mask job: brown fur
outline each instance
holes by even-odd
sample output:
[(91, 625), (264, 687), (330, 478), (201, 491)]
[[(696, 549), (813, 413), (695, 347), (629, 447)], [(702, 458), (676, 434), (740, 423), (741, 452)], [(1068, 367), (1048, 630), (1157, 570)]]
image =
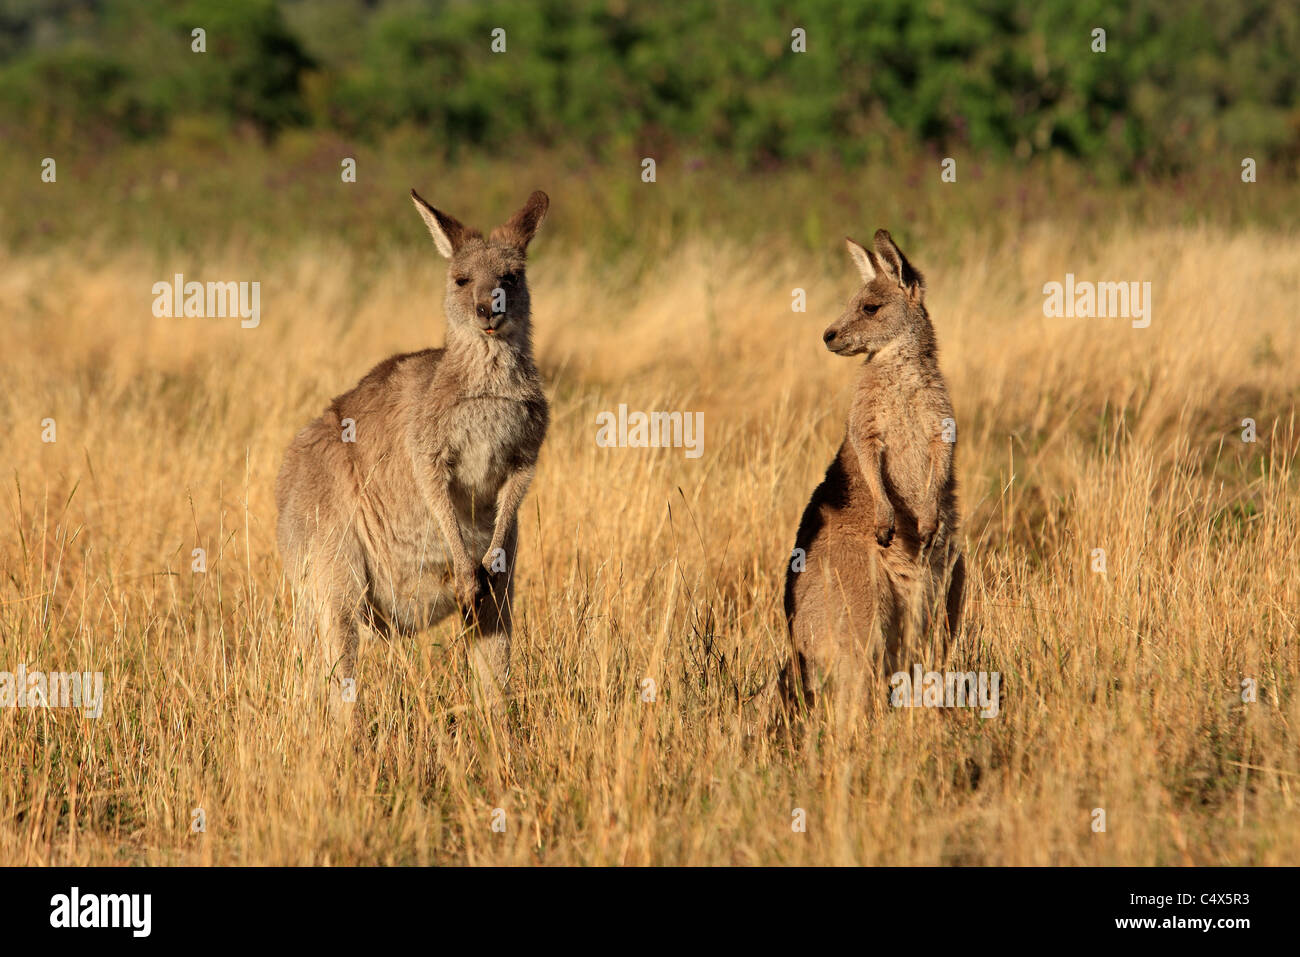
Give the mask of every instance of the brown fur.
[[(289, 447), (276, 484), (279, 547), (292, 583), (299, 636), (332, 672), (336, 687), (355, 674), (359, 636), (368, 629), (384, 635), (414, 633), (459, 610), (470, 629), (470, 659), (477, 687), (493, 703), (499, 702), (508, 678), (512, 587), (517, 539), (516, 512), (532, 478), (548, 421), (548, 408), (532, 354), (529, 295), (525, 274), (525, 250), (547, 211), (548, 197), (536, 191), (519, 213), (487, 238), (427, 204), (412, 190), (412, 198), (442, 254), (450, 259), (444, 302), (448, 324), (445, 347), (390, 357), (373, 368), (353, 389), (335, 398), (323, 414), (300, 432)], [(355, 421), (355, 442), (343, 442), (344, 418)]]
[(822, 335), (829, 350), (843, 356), (865, 355), (850, 411), (846, 437), (803, 514), (795, 544), (805, 555), (802, 572), (792, 563), (786, 579), (785, 608), (793, 652), (778, 685), (785, 704), (810, 704), (827, 681), (857, 688), (883, 665), (889, 673), (911, 665), (920, 638), (929, 634), (935, 607), (944, 604), (943, 650), (959, 627), (965, 566), (957, 544), (958, 516), (953, 458), (956, 442), (943, 441), (943, 420), (954, 417), (946, 386), (938, 366), (935, 336), (924, 303), (924, 281), (883, 229), (875, 234), (875, 252), (846, 240), (865, 282), (841, 317)]

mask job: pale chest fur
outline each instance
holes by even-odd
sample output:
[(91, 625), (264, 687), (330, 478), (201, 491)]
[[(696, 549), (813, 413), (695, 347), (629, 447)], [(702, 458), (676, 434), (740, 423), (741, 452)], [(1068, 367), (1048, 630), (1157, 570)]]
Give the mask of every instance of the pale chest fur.
[[(950, 403), (942, 380), (910, 370), (883, 370), (863, 381), (852, 410), (850, 428), (858, 435), (876, 435), (883, 444), (882, 463), (887, 489), (898, 502), (914, 510), (925, 500), (930, 479), (931, 443), (942, 436), (944, 419), (952, 416)], [(948, 476), (939, 476), (940, 485), (945, 484)]]
[(546, 405), (541, 384), (530, 361), (508, 350), (494, 349), (476, 341), (439, 371), (448, 377), (439, 384), (439, 391), (455, 398), (440, 410), (431, 424), (437, 435), (436, 444), (448, 472), (453, 502), (463, 522), (487, 529), (493, 523), (496, 496), (511, 473), (535, 461), (546, 427)]
[(454, 491), (481, 503), (492, 501), (509, 474), (522, 461), (535, 456), (537, 424), (525, 400), (492, 396), (464, 398), (452, 409), (447, 418), (446, 448)]

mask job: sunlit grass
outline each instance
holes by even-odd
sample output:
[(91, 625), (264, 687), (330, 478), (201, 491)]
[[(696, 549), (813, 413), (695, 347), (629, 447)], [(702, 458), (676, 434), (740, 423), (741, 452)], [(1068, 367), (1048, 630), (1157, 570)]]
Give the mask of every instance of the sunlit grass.
[[(953, 663), (1003, 674), (1000, 716), (872, 708), (855, 728), (815, 727), (799, 747), (770, 736), (744, 700), (770, 680), (786, 654), (780, 590), (800, 511), (840, 440), (855, 365), (822, 349), (819, 336), (853, 289), (854, 273), (831, 239), (811, 252), (778, 215), (765, 236), (654, 241), (655, 257), (582, 250), (570, 231), (537, 238), (531, 268), (538, 356), (552, 397), (552, 424), (533, 491), (525, 502), (508, 742), (471, 711), (455, 628), (367, 648), (361, 686), (373, 720), (364, 744), (339, 767), (320, 752), (288, 627), (289, 598), (275, 551), (273, 479), (291, 434), (386, 354), (439, 342), (443, 267), (411, 214), (409, 246), (375, 258), (335, 235), (264, 248), (237, 242), (184, 258), (140, 246), (69, 242), (38, 253), (4, 253), (0, 289), (8, 306), (3, 372), (5, 538), (0, 556), (0, 669), (104, 670), (107, 700), (102, 718), (0, 708), (0, 863), (91, 863), (1294, 863), (1300, 853), (1297, 618), (1300, 613), (1300, 509), (1296, 494), (1299, 243), (1293, 234), (1196, 226), (1084, 232), (1064, 220), (999, 238), (940, 231), (908, 244), (906, 221), (835, 223), (860, 238), (888, 225), (929, 280), (929, 302), (959, 423), (957, 463), (970, 572), (967, 625)], [(1153, 324), (1133, 330), (1125, 320), (1042, 318), (1041, 285), (1066, 274), (1153, 282)], [(261, 280), (263, 323), (152, 317), (150, 285), (178, 271), (196, 279)], [(597, 448), (595, 414), (618, 406), (703, 412), (705, 452)], [(791, 312), (793, 288), (808, 290), (808, 313)], [(1258, 702), (1242, 703), (1242, 678), (1258, 680)], [(206, 549), (207, 573), (191, 573), (191, 549)], [(43, 418), (57, 420), (57, 442), (40, 442)], [(1240, 441), (1244, 417), (1257, 422), (1258, 442)], [(1090, 571), (1094, 548), (1106, 550), (1106, 575)], [(807, 811), (807, 833), (791, 832), (793, 809)], [(190, 832), (194, 808), (205, 809), (206, 833)], [(1097, 807), (1108, 812), (1104, 835), (1089, 827)], [(641, 701), (643, 679), (656, 681), (657, 701)], [(491, 829), (494, 808), (505, 809), (505, 833)]]

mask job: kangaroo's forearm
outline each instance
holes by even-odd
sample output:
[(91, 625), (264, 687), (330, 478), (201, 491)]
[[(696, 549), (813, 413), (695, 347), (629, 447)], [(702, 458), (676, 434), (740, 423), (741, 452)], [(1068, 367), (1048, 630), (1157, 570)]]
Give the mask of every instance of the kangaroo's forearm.
[(510, 474), (498, 492), (493, 535), (486, 558), (489, 562), (497, 551), (502, 548), (518, 510), (535, 474), (535, 466), (530, 465), (516, 470)]
[(947, 483), (947, 477), (950, 475), (953, 457), (953, 443), (945, 441), (937, 436), (931, 439), (929, 451), (930, 471), (927, 483), (927, 500), (936, 503), (940, 494)]
[(860, 442), (854, 441), (853, 445), (858, 458), (860, 470), (872, 493), (880, 503), (885, 501), (885, 493), (882, 475), (884, 442), (877, 436), (867, 436)]
[(451, 497), (450, 486), (450, 476), (446, 469), (440, 468), (433, 462), (417, 470), (417, 483), (427, 508), (434, 517), (446, 540), (450, 550), (454, 569), (459, 573), (463, 573), (474, 567), (474, 561), (465, 542)]
[(918, 529), (924, 540), (928, 541), (937, 531), (940, 518), (940, 497), (948, 484), (953, 454), (952, 443), (943, 441), (942, 436), (933, 436), (930, 442), (928, 451), (929, 471), (918, 518)]
[(457, 570), (464, 570), (473, 567), (474, 562), (466, 544), (451, 500), (449, 487), (439, 485), (430, 497), (429, 506), (446, 538), (452, 552), (453, 564)]

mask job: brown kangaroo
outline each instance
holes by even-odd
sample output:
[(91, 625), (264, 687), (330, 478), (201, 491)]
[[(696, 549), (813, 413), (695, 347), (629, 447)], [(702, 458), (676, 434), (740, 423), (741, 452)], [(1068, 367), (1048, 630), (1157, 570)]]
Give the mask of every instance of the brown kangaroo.
[(883, 229), (875, 233), (874, 252), (849, 239), (845, 240), (864, 283), (839, 319), (824, 332), (823, 341), (838, 356), (864, 355), (843, 443), (803, 514), (786, 583), (784, 604), (793, 652), (779, 680), (779, 693), (785, 705), (810, 705), (825, 683), (852, 685), (883, 665), (891, 673), (917, 652), (916, 641), (930, 633), (933, 614), (940, 601), (946, 606), (942, 651), (958, 631), (965, 571), (957, 540), (958, 517), (954, 471), (955, 424), (946, 385), (938, 367), (935, 334), (924, 304), (924, 280)]
[(529, 293), (525, 275), (525, 252), (549, 208), (547, 195), (535, 191), (521, 210), (487, 237), (427, 204), (413, 189), (411, 195), (441, 254), (450, 260), (445, 297), (447, 328), (444, 348), (392, 356), (374, 367), (353, 389), (335, 398), (323, 414), (295, 436), (277, 479), (278, 543), (294, 589), (296, 630), (319, 665), (331, 667), (334, 691), (353, 690), (359, 637), (367, 628), (381, 635), (414, 633), (459, 610), (469, 628), (469, 658), (477, 695), (493, 708), (501, 702), (508, 681), (512, 587), (517, 541), (516, 513), (531, 481), (548, 422), (548, 407), (532, 353)]

